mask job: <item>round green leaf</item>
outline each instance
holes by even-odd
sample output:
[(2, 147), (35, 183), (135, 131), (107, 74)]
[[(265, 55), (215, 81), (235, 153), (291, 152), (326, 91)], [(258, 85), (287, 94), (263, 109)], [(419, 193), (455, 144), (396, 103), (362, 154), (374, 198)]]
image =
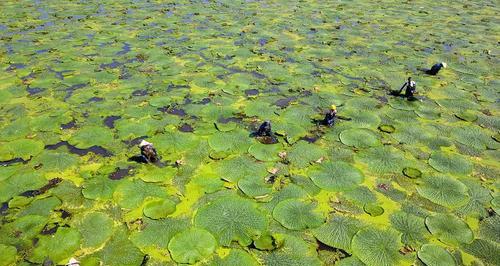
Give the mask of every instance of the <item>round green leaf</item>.
[(319, 213), (315, 211), (315, 206), (313, 203), (300, 200), (296, 199), (289, 199), (279, 202), (275, 207), (273, 211), (273, 218), (282, 224), (285, 228), (293, 230), (303, 230), (307, 228), (313, 228), (317, 227), (321, 225), (324, 219)]
[(442, 152), (433, 152), (430, 157), (428, 162), (432, 167), (441, 172), (445, 173), (449, 173), (457, 175), (465, 175), (469, 174), (472, 170), (472, 163), (465, 158), (465, 157), (458, 154), (451, 153), (447, 152)]
[(367, 164), (369, 169), (375, 173), (380, 174), (392, 172), (400, 172), (404, 167), (408, 165), (404, 156), (400, 151), (392, 147), (388, 146), (383, 146), (379, 147), (375, 147), (364, 150), (355, 155), (355, 158), (363, 163)]
[(472, 243), (463, 245), (462, 247), (464, 251), (480, 259), (484, 262), (493, 265), (500, 265), (500, 243), (481, 239), (475, 239)]
[(342, 143), (346, 145), (351, 146), (358, 148), (364, 148), (368, 147), (377, 146), (379, 142), (377, 135), (370, 130), (366, 129), (349, 129), (341, 132), (339, 136)]
[(437, 214), (433, 216), (428, 216), (425, 221), (426, 225), (430, 232), (434, 235), (441, 241), (447, 244), (454, 245), (464, 244), (472, 242), (473, 238), (474, 238), (473, 233), (467, 224), (455, 216), (450, 214)]
[(47, 258), (48, 258), (55, 262), (59, 262), (64, 260), (70, 258), (73, 254), (78, 248), (80, 244), (80, 233), (75, 228), (60, 227), (54, 235), (42, 236), (33, 251), (30, 257), (30, 261), (41, 263)]
[(230, 254), (222, 258), (217, 257), (210, 265), (211, 266), (236, 266), (234, 265), (243, 266), (258, 266), (260, 265), (255, 258), (254, 258), (248, 253), (242, 250), (236, 249), (231, 249)]
[(279, 144), (266, 144), (256, 143), (249, 147), (248, 151), (252, 156), (258, 160), (263, 161), (275, 161), (279, 160), (278, 154), (281, 150), (283, 145)]
[(291, 149), (288, 153), (287, 157), (293, 167), (304, 168), (308, 166), (312, 162), (314, 162), (318, 160), (322, 157), (326, 156), (324, 149), (317, 145), (308, 143), (305, 141), (298, 141), (293, 145)]
[(467, 188), (464, 184), (457, 180), (451, 177), (440, 175), (435, 176), (431, 176), (424, 178), (422, 183), (417, 187), (417, 191), (420, 195), (437, 204), (447, 207), (451, 208), (455, 208), (459, 207), (463, 205), (468, 202), (469, 197), (467, 193)]
[(232, 196), (230, 197), (224, 197), (207, 204), (199, 208), (194, 219), (194, 224), (198, 227), (204, 228), (214, 234), (220, 244), (224, 246), (229, 246), (232, 241), (238, 241), (241, 245), (246, 246), (251, 244), (252, 240), (257, 238), (267, 229), (267, 221), (265, 217), (255, 206), (253, 202), (238, 197)]
[(323, 189), (331, 191), (338, 191), (349, 190), (354, 188), (364, 180), (364, 177), (361, 171), (356, 168), (345, 162), (339, 161), (334, 162), (326, 162), (315, 166), (309, 170), (309, 176), (317, 186)]
[(401, 238), (401, 242), (407, 245), (415, 246), (425, 241), (425, 237), (429, 235), (425, 225), (424, 219), (415, 215), (404, 212), (399, 211), (390, 215), (390, 221), (392, 226), (397, 230), (402, 233)]
[(457, 264), (451, 254), (443, 248), (437, 245), (433, 244), (424, 244), (418, 252), (418, 258), (428, 266), (453, 266)]
[(17, 251), (15, 247), (2, 244), (0, 244), (0, 266), (7, 266), (13, 264), (16, 260)]
[(108, 129), (104, 127), (91, 126), (87, 126), (80, 129), (68, 140), (71, 144), (79, 148), (85, 149), (96, 145), (104, 147), (110, 146), (113, 140), (113, 136), (112, 132)]
[(263, 179), (251, 178), (243, 178), (245, 179), (240, 179), (238, 182), (238, 186), (241, 191), (246, 195), (250, 197), (261, 197), (267, 195), (272, 192), (272, 189), (270, 185), (266, 184), (264, 180)]
[(369, 266), (388, 266), (397, 265), (401, 258), (399, 251), (400, 247), (400, 240), (398, 234), (391, 230), (384, 230), (373, 228), (366, 228), (357, 232), (352, 241), (352, 248), (353, 254), (357, 256), (364, 263)]
[(198, 261), (208, 256), (214, 252), (217, 245), (216, 239), (207, 231), (202, 229), (196, 228), (192, 228), (181, 232), (175, 235), (170, 241), (168, 245), (168, 248), (174, 261), (180, 263), (184, 263), (193, 264)]
[(82, 247), (87, 248), (96, 248), (98, 247), (111, 237), (112, 233), (113, 220), (103, 213), (99, 212), (93, 212), (84, 216), (84, 218), (78, 222), (78, 226), (77, 227), (80, 232), (82, 236)]
[(208, 138), (208, 142), (211, 148), (218, 152), (227, 151), (238, 153), (243, 152), (247, 150), (251, 143), (250, 139), (246, 131), (238, 130), (239, 131), (223, 132), (217, 132), (212, 135)]
[(372, 203), (367, 203), (369, 204), (365, 204), (363, 208), (365, 212), (369, 214), (370, 216), (374, 216), (374, 217), (382, 215), (384, 213), (384, 209), (381, 207), (377, 205)]
[(409, 167), (407, 167), (403, 169), (403, 174), (408, 177), (414, 179), (420, 178), (422, 176), (422, 172), (419, 170), (415, 168)]
[(331, 220), (319, 227), (313, 230), (313, 234), (318, 240), (327, 245), (332, 247), (341, 249), (351, 253), (351, 241), (353, 237), (361, 228), (362, 224), (357, 220), (355, 218), (336, 215)]
[(254, 159), (247, 156), (239, 156), (237, 157), (224, 159), (217, 163), (216, 167), (216, 171), (220, 176), (223, 179), (233, 182), (237, 182), (239, 179), (247, 177), (263, 177), (267, 175), (267, 172), (265, 164), (257, 162)]
[(31, 157), (37, 155), (43, 150), (44, 146), (43, 142), (38, 141), (29, 139), (20, 139), (11, 141), (4, 144), (0, 145), (0, 160), (3, 161), (10, 160), (16, 158), (22, 158), (23, 160), (27, 160)]
[(176, 209), (176, 204), (172, 200), (159, 198), (161, 199), (155, 199), (148, 202), (144, 207), (143, 211), (144, 215), (152, 219), (159, 219), (167, 217), (168, 215), (173, 213)]

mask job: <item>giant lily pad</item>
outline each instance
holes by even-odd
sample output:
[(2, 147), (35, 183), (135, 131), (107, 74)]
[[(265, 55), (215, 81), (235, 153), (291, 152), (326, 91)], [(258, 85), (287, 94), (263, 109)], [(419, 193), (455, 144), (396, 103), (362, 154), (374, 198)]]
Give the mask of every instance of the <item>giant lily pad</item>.
[(443, 248), (439, 246), (432, 244), (424, 244), (418, 252), (418, 256), (420, 260), (426, 264), (424, 265), (433, 266), (453, 266), (457, 264), (451, 254)]
[(263, 161), (274, 161), (279, 160), (278, 154), (282, 148), (281, 144), (273, 144), (269, 145), (258, 143), (251, 145), (248, 151), (252, 156), (258, 160)]
[(313, 233), (316, 238), (323, 243), (329, 246), (351, 252), (351, 241), (355, 234), (360, 230), (362, 226), (361, 222), (351, 217), (347, 217), (336, 215), (331, 220), (319, 227), (313, 230)]
[(5, 266), (12, 265), (16, 260), (17, 251), (15, 247), (2, 244), (0, 244), (0, 264), (1, 266)]
[(181, 263), (186, 263), (193, 264), (198, 261), (204, 258), (213, 253), (217, 245), (215, 238), (207, 231), (202, 229), (196, 228), (192, 228), (185, 231), (183, 231), (175, 235), (170, 241), (168, 247), (172, 257), (176, 262)]
[(464, 175), (469, 174), (472, 170), (472, 163), (468, 160), (462, 156), (457, 154), (444, 152), (433, 152), (429, 159), (429, 163), (432, 167), (441, 172), (445, 173), (449, 173), (457, 175)]
[(447, 244), (453, 245), (466, 244), (472, 242), (474, 237), (472, 231), (467, 224), (455, 216), (450, 214), (437, 214), (432, 216), (428, 216), (425, 221), (426, 225), (430, 232), (443, 242)]
[(327, 154), (317, 145), (308, 143), (305, 141), (297, 141), (293, 146), (289, 153), (288, 152), (287, 157), (293, 166), (301, 168), (308, 167), (309, 163), (314, 162), (318, 160)]
[(199, 227), (204, 228), (211, 232), (217, 239), (219, 243), (224, 246), (228, 246), (233, 241), (237, 241), (242, 245), (246, 246), (251, 244), (252, 239), (257, 238), (267, 227), (267, 222), (265, 217), (255, 206), (253, 202), (237, 197), (227, 197), (218, 199), (203, 206), (198, 210), (195, 217), (194, 224)]
[(0, 146), (0, 160), (5, 161), (10, 160), (16, 158), (21, 158), (24, 160), (28, 160), (32, 156), (36, 155), (42, 151), (44, 146), (43, 142), (27, 139), (18, 139), (20, 140), (15, 140), (7, 143)]
[(238, 152), (242, 152), (247, 150), (251, 143), (247, 131), (232, 131), (230, 132), (218, 132), (209, 137), (208, 142), (211, 148), (218, 152), (223, 151)]
[(390, 221), (393, 227), (402, 233), (401, 237), (401, 241), (405, 244), (414, 246), (425, 241), (425, 237), (429, 235), (425, 226), (424, 219), (415, 215), (409, 213), (401, 212), (394, 212), (390, 217)]
[(401, 171), (407, 164), (405, 161), (404, 155), (401, 152), (394, 148), (386, 146), (381, 147), (374, 147), (367, 150), (362, 151), (356, 155), (356, 159), (368, 165), (369, 169), (375, 173), (382, 174), (382, 173), (397, 172)]
[(79, 231), (73, 228), (63, 228), (58, 229), (54, 235), (45, 236), (41, 237), (36, 247), (30, 257), (30, 260), (34, 262), (41, 263), (47, 258), (49, 258), (53, 261), (59, 262), (72, 256), (74, 251), (78, 249), (81, 237)]
[(475, 239), (472, 243), (464, 245), (463, 244), (463, 248), (467, 253), (471, 254), (480, 259), (484, 262), (493, 265), (500, 265), (500, 245), (496, 242), (480, 239)]
[(364, 263), (369, 266), (382, 265), (397, 265), (401, 259), (401, 255), (399, 254), (400, 242), (399, 236), (396, 232), (389, 230), (384, 230), (373, 228), (368, 228), (358, 231), (354, 236), (351, 242), (353, 254), (357, 256)]
[(438, 175), (436, 176), (431, 176), (424, 178), (422, 184), (419, 186), (417, 188), (418, 193), (425, 198), (426, 198), (433, 202), (441, 205), (446, 207), (453, 208), (459, 207), (465, 204), (468, 199), (467, 188), (464, 184), (457, 180), (451, 177), (442, 175)]
[(364, 177), (361, 171), (345, 162), (339, 161), (337, 162), (326, 162), (312, 168), (309, 172), (309, 176), (317, 186), (323, 189), (331, 191), (339, 191), (348, 190), (354, 188), (355, 186), (363, 181)]
[(173, 213), (176, 209), (176, 204), (172, 200), (159, 198), (157, 199), (152, 200), (145, 204), (143, 211), (144, 215), (152, 219), (159, 219), (167, 217), (169, 214)]
[(111, 237), (112, 233), (113, 220), (107, 215), (103, 213), (99, 212), (93, 212), (84, 216), (84, 217), (78, 224), (78, 230), (80, 231), (82, 238), (82, 246), (85, 247), (96, 248), (102, 244)]
[(90, 126), (79, 129), (69, 140), (70, 143), (75, 146), (82, 149), (89, 148), (93, 146), (97, 146), (108, 147), (110, 146), (113, 140), (113, 136), (112, 132), (108, 129), (104, 127)]
[(307, 228), (314, 228), (319, 226), (323, 222), (323, 218), (320, 214), (315, 211), (315, 204), (296, 199), (289, 199), (281, 202), (276, 205), (273, 211), (273, 218), (282, 224), (286, 228), (293, 230), (303, 230)]
[(341, 141), (345, 144), (349, 146), (353, 146), (357, 148), (363, 148), (375, 146), (379, 144), (377, 136), (371, 131), (367, 129), (349, 129), (341, 132), (339, 136)]

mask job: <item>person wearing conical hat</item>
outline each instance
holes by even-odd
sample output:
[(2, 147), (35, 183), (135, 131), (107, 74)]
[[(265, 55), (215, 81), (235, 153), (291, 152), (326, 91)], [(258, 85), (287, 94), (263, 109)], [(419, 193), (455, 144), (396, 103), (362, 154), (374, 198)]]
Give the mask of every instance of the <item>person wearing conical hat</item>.
[(448, 65), (444, 62), (439, 62), (441, 63), (437, 63), (432, 66), (431, 69), (429, 69), (425, 70), (425, 73), (430, 75), (434, 75), (438, 74), (438, 73), (442, 68), (446, 68), (447, 66)]
[(328, 111), (325, 115), (324, 119), (323, 119), (322, 123), (327, 126), (333, 126), (334, 124), (334, 120), (336, 116), (337, 112), (337, 108), (335, 105), (331, 105), (329, 110)]
[(141, 151), (141, 156), (148, 162), (154, 163), (158, 161), (159, 161), (158, 155), (152, 143), (145, 141), (147, 140), (142, 140), (140, 144), (139, 143), (139, 147)]
[(413, 97), (416, 92), (416, 82), (411, 79), (411, 77), (408, 77), (408, 80), (403, 85), (397, 93), (398, 96), (402, 91), (402, 90), (406, 88), (404, 97), (405, 96), (409, 99)]

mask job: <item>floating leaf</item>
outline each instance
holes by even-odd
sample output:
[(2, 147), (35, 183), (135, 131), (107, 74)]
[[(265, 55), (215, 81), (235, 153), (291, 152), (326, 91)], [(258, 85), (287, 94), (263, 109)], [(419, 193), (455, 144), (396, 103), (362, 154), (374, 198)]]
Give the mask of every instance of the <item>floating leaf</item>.
[(331, 220), (319, 227), (313, 230), (313, 234), (318, 240), (327, 245), (332, 247), (341, 249), (346, 251), (351, 252), (351, 241), (353, 237), (358, 231), (362, 226), (361, 222), (351, 217), (347, 217), (336, 215)]
[(453, 266), (457, 264), (451, 254), (443, 248), (439, 246), (432, 244), (424, 244), (418, 252), (418, 258), (428, 266)]
[(104, 127), (91, 126), (87, 126), (80, 129), (68, 140), (70, 144), (82, 149), (91, 148), (89, 147), (95, 146), (110, 147), (113, 140), (113, 136), (112, 132), (108, 129)]
[(30, 261), (41, 263), (47, 258), (49, 258), (53, 261), (59, 262), (67, 259), (72, 256), (74, 251), (78, 249), (80, 242), (80, 234), (77, 229), (72, 228), (60, 227), (54, 235), (41, 236), (38, 243), (30, 257)]
[(126, 180), (117, 187), (113, 195), (113, 197), (118, 204), (123, 208), (132, 209), (138, 207), (143, 201), (147, 197), (167, 197), (167, 192), (162, 188), (151, 183), (146, 183), (140, 180), (136, 180), (132, 181)]
[(113, 220), (103, 213), (99, 212), (91, 212), (83, 217), (83, 219), (79, 221), (77, 227), (82, 237), (82, 247), (87, 248), (96, 248), (98, 247), (111, 237), (112, 233)]
[(357, 232), (353, 239), (351, 244), (353, 253), (355, 255), (368, 266), (397, 265), (401, 258), (399, 253), (400, 241), (398, 234), (390, 230), (384, 230), (373, 228), (366, 228)]
[(220, 162), (216, 165), (216, 170), (219, 174), (221, 178), (225, 179), (232, 182), (237, 182), (239, 179), (247, 177), (263, 177), (267, 175), (266, 166), (262, 163), (257, 162), (252, 158), (245, 156), (238, 156), (240, 157), (229, 158), (224, 160)]
[(326, 154), (321, 147), (317, 145), (308, 143), (305, 141), (299, 141), (294, 144), (289, 152), (288, 151), (287, 157), (291, 163), (295, 167), (302, 168), (307, 167), (310, 163), (318, 160), (322, 157), (326, 156)]
[(27, 139), (18, 139), (20, 140), (15, 140), (2, 145), (0, 145), (0, 161), (5, 161), (10, 160), (16, 158), (22, 158), (23, 160), (27, 160), (31, 157), (37, 155), (43, 150), (44, 146), (43, 142)]
[(464, 244), (472, 242), (474, 237), (472, 232), (468, 225), (464, 222), (455, 216), (450, 214), (437, 214), (432, 216), (428, 216), (425, 221), (426, 225), (430, 232), (443, 242), (447, 244), (454, 245)]
[(237, 131), (227, 132), (218, 132), (209, 137), (208, 142), (211, 148), (218, 152), (224, 151), (228, 151), (232, 152), (237, 153), (243, 152), (247, 150), (251, 143), (249, 135), (246, 131), (238, 130)]
[(267, 229), (267, 222), (265, 217), (255, 206), (253, 202), (237, 197), (229, 197), (225, 198), (221, 198), (206, 205), (198, 209), (194, 221), (195, 225), (206, 229), (215, 235), (220, 245), (229, 246), (232, 241), (238, 241), (241, 245), (246, 246), (251, 244), (252, 240), (257, 238)]
[(452, 208), (456, 208), (461, 206), (465, 204), (468, 200), (467, 188), (464, 184), (457, 180), (451, 177), (440, 175), (435, 176), (431, 176), (424, 178), (422, 184), (417, 187), (418, 193), (422, 196), (437, 204), (447, 207)]
[(281, 144), (267, 144), (256, 143), (249, 147), (248, 151), (252, 156), (258, 160), (263, 161), (275, 161), (279, 160), (278, 154), (282, 148)]
[(140, 265), (143, 259), (143, 255), (140, 251), (128, 238), (127, 233), (125, 228), (121, 227), (114, 231), (112, 237), (106, 244), (103, 249), (94, 254), (100, 258), (103, 265), (118, 266), (135, 266)]
[(409, 167), (407, 167), (403, 169), (403, 174), (408, 177), (414, 179), (420, 178), (422, 176), (422, 172), (419, 170), (415, 168)]
[(158, 198), (160, 199), (155, 199), (145, 204), (143, 211), (144, 215), (152, 219), (159, 219), (167, 217), (168, 215), (173, 213), (176, 209), (176, 203), (171, 200)]
[(15, 247), (2, 244), (0, 244), (0, 266), (7, 266), (12, 264), (16, 262), (16, 259), (17, 251)]
[(365, 129), (349, 129), (341, 132), (339, 136), (342, 143), (346, 145), (351, 146), (358, 148), (363, 148), (375, 146), (379, 145), (379, 141), (376, 135), (371, 130)]
[(248, 196), (253, 198), (257, 197), (261, 197), (271, 193), (272, 189), (270, 185), (266, 184), (265, 183), (263, 179), (251, 178), (243, 178), (245, 179), (240, 179), (238, 182), (238, 186), (240, 190)]
[(316, 166), (309, 170), (309, 176), (317, 186), (323, 189), (331, 191), (340, 191), (353, 189), (357, 185), (363, 181), (364, 177), (361, 171), (347, 163), (340, 161), (335, 162), (326, 162)]
[(168, 248), (174, 261), (180, 263), (184, 263), (193, 264), (198, 261), (208, 256), (213, 253), (217, 245), (216, 239), (207, 231), (202, 229), (196, 228), (192, 228), (181, 232), (172, 237), (168, 245)]
[(395, 148), (387, 146), (381, 147), (374, 147), (360, 152), (356, 154), (355, 158), (363, 163), (367, 164), (370, 170), (374, 172), (379, 174), (393, 172), (400, 172), (407, 164), (403, 154)]
[(500, 246), (497, 242), (493, 242), (488, 240), (478, 239), (474, 239), (473, 243), (463, 245), (463, 250), (468, 253), (471, 254), (480, 259), (484, 262), (493, 265), (500, 265)]
[(256, 266), (260, 265), (255, 258), (254, 258), (248, 253), (242, 250), (236, 249), (231, 249), (230, 254), (222, 258), (217, 258), (209, 265), (212, 266), (232, 266), (236, 265), (247, 266)]
[(158, 220), (152, 220), (147, 218), (143, 218), (145, 227), (140, 231), (136, 231), (132, 232), (130, 236), (130, 240), (137, 246), (143, 250), (153, 249), (155, 250), (159, 249), (166, 252), (167, 250), (168, 244), (172, 237), (178, 233), (186, 229), (190, 226), (190, 222), (185, 220), (169, 218), (166, 218)]
[(500, 243), (500, 215), (496, 214), (492, 216), (485, 218), (484, 219), (480, 221), (479, 228), (479, 236), (483, 239), (490, 240), (495, 242)]
[(469, 174), (472, 170), (472, 163), (461, 155), (452, 153), (444, 152), (433, 152), (429, 159), (429, 163), (432, 167), (441, 172), (445, 173), (449, 173), (457, 175), (464, 175)]
[(384, 209), (381, 207), (377, 205), (372, 203), (367, 203), (369, 204), (365, 204), (363, 208), (366, 213), (370, 214), (370, 216), (374, 216), (374, 217), (382, 215), (384, 213)]
[(275, 207), (273, 211), (273, 218), (282, 224), (286, 228), (292, 230), (303, 230), (307, 228), (313, 228), (318, 227), (322, 223), (324, 219), (320, 214), (315, 211), (315, 206), (313, 203), (300, 200), (296, 199), (289, 199), (279, 202)]
[(393, 227), (402, 233), (401, 240), (403, 244), (414, 246), (424, 242), (425, 238), (428, 234), (427, 230), (425, 226), (425, 220), (422, 218), (412, 214), (399, 211), (394, 213), (390, 217), (390, 221)]
[(48, 151), (44, 151), (38, 155), (34, 160), (37, 165), (41, 164), (42, 168), (47, 171), (61, 172), (75, 165), (78, 161), (78, 157), (75, 155), (63, 152)]

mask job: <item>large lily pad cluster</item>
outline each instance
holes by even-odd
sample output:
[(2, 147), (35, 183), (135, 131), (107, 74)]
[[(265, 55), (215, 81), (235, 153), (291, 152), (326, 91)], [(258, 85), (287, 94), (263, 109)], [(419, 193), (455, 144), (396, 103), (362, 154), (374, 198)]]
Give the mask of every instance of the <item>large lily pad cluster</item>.
[[(5, 1), (0, 6), (0, 265), (64, 265), (73, 257), (85, 265), (369, 265), (500, 265), (499, 118), (497, 24), (498, 5), (489, 1), (463, 3), (432, 1), (414, 2), (372, 1), (109, 1)], [(138, 144), (143, 139), (153, 143), (162, 161), (156, 164), (142, 164), (128, 159), (139, 153)], [(417, 82), (417, 102), (387, 94), (400, 86), (409, 75)], [(271, 121), (276, 140), (254, 138), (252, 134), (265, 119)], [(320, 126), (323, 113), (334, 103), (340, 116), (333, 127)], [(427, 76), (419, 70), (442, 60), (450, 65), (436, 76)]]

